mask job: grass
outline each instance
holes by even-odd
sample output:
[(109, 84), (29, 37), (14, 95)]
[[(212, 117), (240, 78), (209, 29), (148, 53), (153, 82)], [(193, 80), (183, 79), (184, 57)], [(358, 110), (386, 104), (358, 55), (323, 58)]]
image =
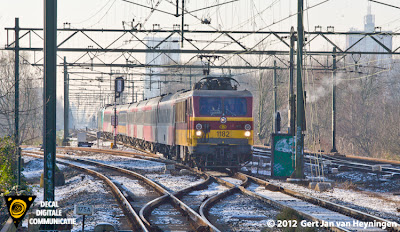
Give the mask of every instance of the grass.
[(356, 184), (351, 181), (346, 180), (346, 181), (339, 184), (340, 188), (347, 190), (354, 190), (358, 191), (359, 189), (357, 185), (358, 184)]

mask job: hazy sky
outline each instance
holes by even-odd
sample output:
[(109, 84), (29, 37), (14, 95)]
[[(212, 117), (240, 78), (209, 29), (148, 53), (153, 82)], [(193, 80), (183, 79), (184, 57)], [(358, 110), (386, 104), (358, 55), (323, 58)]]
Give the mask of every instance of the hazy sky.
[[(297, 22), (295, 14), (297, 10), (297, 1), (291, 0), (238, 0), (240, 1), (192, 13), (195, 17), (187, 15), (184, 22), (189, 24), (189, 29), (204, 29), (241, 30), (264, 30), (289, 31), (291, 26), (296, 26)], [(58, 0), (58, 28), (63, 27), (63, 22), (69, 22), (73, 28), (122, 28), (122, 21), (134, 21), (134, 25), (139, 22), (143, 24), (145, 29), (151, 29), (153, 24), (160, 24), (161, 29), (171, 29), (174, 24), (181, 24), (181, 18), (155, 11), (152, 15), (149, 9), (119, 0)], [(304, 0), (304, 9), (322, 3), (307, 11), (304, 16), (305, 22), (305, 30), (313, 31), (316, 25), (321, 25), (324, 31), (329, 26), (334, 26), (336, 31), (347, 31), (351, 28), (362, 30), (368, 4), (368, 0)], [(1, 0), (0, 17), (0, 45), (4, 46), (6, 42), (6, 35), (4, 27), (13, 27), (15, 17), (20, 17), (20, 27), (43, 27), (43, 0), (18, 0), (12, 1)], [(376, 26), (381, 26), (383, 30), (400, 31), (400, 9), (393, 8), (375, 3), (371, 3), (372, 12), (375, 16)], [(160, 2), (158, 9), (175, 14), (175, 7), (172, 3), (176, 0), (130, 0), (140, 4), (150, 6)], [(185, 5), (189, 11), (229, 1), (229, 0), (186, 0)], [(400, 6), (400, 0), (381, 0), (386, 3)], [(211, 25), (204, 25), (199, 22), (203, 18), (211, 18)], [(32, 46), (40, 46), (43, 41), (37, 40), (38, 44)], [(14, 35), (9, 35), (11, 41)], [(105, 37), (96, 39), (106, 39)], [(59, 40), (63, 39), (60, 35)]]
[[(221, 6), (199, 11), (185, 17), (185, 24), (189, 24), (189, 29), (206, 30), (214, 29), (229, 30), (261, 30), (289, 31), (292, 25), (296, 28), (297, 22), (297, 1), (291, 0), (240, 0), (233, 3), (229, 3)], [(141, 22), (145, 29), (151, 29), (154, 24), (160, 24), (161, 29), (171, 29), (174, 24), (181, 24), (181, 18), (159, 12), (150, 13), (149, 9), (119, 0), (58, 0), (58, 27), (62, 28), (64, 22), (69, 22), (73, 28), (122, 28), (122, 21), (130, 21), (134, 20), (134, 24)], [(313, 31), (316, 25), (321, 25), (324, 31), (329, 26), (334, 26), (336, 31), (347, 31), (351, 28), (362, 30), (365, 16), (367, 12), (368, 0), (304, 0), (305, 8), (317, 5), (304, 13), (305, 25), (305, 30)], [(43, 27), (43, 0), (19, 0), (11, 1), (2, 0), (0, 11), (0, 45), (4, 46), (6, 42), (6, 35), (4, 27), (13, 27), (15, 17), (20, 17), (20, 27)], [(381, 26), (383, 31), (400, 31), (400, 9), (393, 8), (375, 3), (371, 3), (372, 12), (375, 16), (376, 26)], [(136, 3), (148, 6), (154, 5), (159, 2), (158, 9), (175, 14), (176, 8), (172, 3), (176, 0), (130, 0)], [(185, 0), (185, 7), (190, 11), (214, 5), (218, 3), (228, 2), (228, 0)], [(81, 46), (87, 41), (77, 40), (68, 42), (69, 46)], [(95, 39), (114, 41), (113, 35), (105, 34)], [(386, 3), (400, 6), (400, 0), (381, 0)], [(202, 18), (211, 18), (211, 25), (206, 25), (199, 23)], [(42, 46), (42, 40), (35, 38), (33, 46)], [(59, 34), (58, 40), (61, 41), (68, 34)], [(10, 35), (10, 40), (13, 40), (13, 35)], [(114, 37), (120, 36), (115, 33)], [(21, 46), (24, 46), (23, 40)]]
[[(121, 28), (121, 21), (129, 21), (133, 19), (143, 22), (151, 10), (119, 0), (58, 0), (58, 23), (61, 28), (63, 22), (71, 22), (73, 27), (104, 27)], [(227, 5), (193, 13), (200, 18), (210, 16), (214, 27), (231, 28), (261, 12), (262, 17), (255, 17), (255, 20), (249, 20), (242, 29), (258, 29), (264, 26), (269, 25), (296, 12), (297, 8), (297, 1), (291, 0), (239, 0), (238, 2), (226, 4)], [(335, 26), (335, 30), (347, 30), (352, 27), (363, 28), (363, 17), (367, 11), (368, 0), (328, 0), (328, 1), (310, 10), (304, 17), (310, 21), (305, 26), (313, 29), (315, 25), (328, 26)], [(19, 17), (22, 26), (31, 27), (43, 27), (43, 0), (1, 0), (0, 17), (0, 28), (14, 26), (14, 17)], [(397, 30), (400, 26), (400, 9), (392, 8), (371, 2), (372, 12), (376, 18), (376, 25), (381, 26), (386, 30)], [(180, 18), (156, 12), (149, 19), (145, 26), (150, 28), (153, 23), (159, 23), (163, 28), (170, 27), (175, 23), (180, 23)], [(186, 0), (185, 6), (190, 10), (212, 5), (217, 2), (221, 3), (226, 1), (220, 0), (209, 1), (203, 0)], [(289, 26), (296, 24), (296, 16), (273, 25), (270, 29), (277, 30), (288, 30)], [(169, 2), (174, 0), (161, 0), (158, 8), (175, 14), (175, 7)], [(144, 0), (131, 0), (137, 3), (150, 6), (158, 1)], [(304, 0), (305, 7), (314, 5), (325, 0)], [(194, 29), (199, 22), (188, 15), (187, 21)], [(396, 0), (381, 0), (386, 3), (400, 6), (400, 2)], [(4, 34), (0, 39), (4, 41)]]
[[(188, 15), (185, 19), (185, 23), (189, 24), (189, 29), (209, 29), (216, 28), (224, 30), (258, 30), (262, 28), (266, 30), (289, 31), (291, 26), (296, 26), (297, 22), (296, 16), (289, 17), (297, 12), (297, 1), (291, 0), (240, 0), (236, 2), (193, 13), (197, 18)], [(171, 29), (172, 25), (181, 23), (181, 18), (158, 12), (150, 14), (150, 10), (121, 0), (58, 0), (58, 28), (62, 27), (64, 22), (69, 22), (73, 28), (122, 28), (122, 21), (132, 21), (144, 23), (144, 28), (151, 29), (153, 24), (158, 23), (162, 29)], [(321, 25), (325, 31), (327, 26), (334, 26), (336, 31), (347, 31), (351, 28), (363, 30), (364, 18), (367, 12), (368, 0), (304, 0), (305, 8), (323, 3), (307, 11), (304, 16), (305, 20), (305, 29), (313, 31), (316, 25)], [(0, 43), (3, 48), (6, 42), (6, 35), (4, 27), (14, 27), (14, 17), (20, 17), (20, 27), (43, 27), (43, 0), (1, 0), (0, 13)], [(389, 7), (374, 3), (370, 3), (375, 18), (376, 26), (381, 26), (383, 30), (400, 31), (400, 9)], [(150, 6), (160, 2), (158, 9), (175, 14), (175, 8), (172, 4), (176, 0), (130, 0), (136, 3)], [(226, 2), (229, 0), (185, 0), (185, 6), (190, 11), (220, 3)], [(200, 24), (200, 18), (211, 18), (211, 26)], [(386, 3), (400, 6), (400, 0), (381, 0)], [(62, 88), (56, 92), (62, 95)]]

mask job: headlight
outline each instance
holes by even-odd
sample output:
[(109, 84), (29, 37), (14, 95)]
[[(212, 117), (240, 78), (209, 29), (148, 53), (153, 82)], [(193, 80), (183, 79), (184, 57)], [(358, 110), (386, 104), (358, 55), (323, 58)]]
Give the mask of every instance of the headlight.
[(247, 137), (250, 137), (251, 133), (250, 131), (246, 131), (244, 135)]
[(201, 130), (202, 128), (202, 124), (198, 123), (196, 126), (197, 131), (198, 130)]
[(224, 124), (224, 123), (228, 122), (227, 121), (226, 117), (221, 117), (220, 120), (220, 122)]
[(202, 135), (202, 131), (198, 130), (197, 132), (196, 130), (196, 136), (200, 137)]
[(246, 124), (245, 126), (245, 130), (249, 130), (248, 131), (251, 129), (251, 125), (250, 124)]

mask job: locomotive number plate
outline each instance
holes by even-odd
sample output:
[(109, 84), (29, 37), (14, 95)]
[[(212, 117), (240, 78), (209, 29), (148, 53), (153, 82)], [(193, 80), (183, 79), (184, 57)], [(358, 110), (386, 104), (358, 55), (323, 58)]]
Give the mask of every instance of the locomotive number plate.
[(230, 135), (229, 131), (217, 131), (217, 134), (218, 138), (229, 138), (230, 136)]

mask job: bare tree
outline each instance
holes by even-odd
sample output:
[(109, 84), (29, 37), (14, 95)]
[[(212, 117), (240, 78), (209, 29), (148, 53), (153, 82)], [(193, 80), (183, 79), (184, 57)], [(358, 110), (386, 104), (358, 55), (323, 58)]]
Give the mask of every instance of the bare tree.
[[(41, 77), (41, 73), (29, 65), (22, 63), (20, 64), (19, 101), (20, 105), (19, 109), (20, 139), (21, 143), (32, 140), (40, 136), (41, 136), (42, 121), (41, 117), (42, 113), (42, 107), (41, 94), (42, 88), (38, 85), (38, 81)], [(0, 132), (1, 136), (9, 135), (13, 135), (15, 130), (14, 121), (15, 116), (14, 107), (15, 92), (14, 71), (14, 58), (12, 53), (4, 52), (0, 54)]]

